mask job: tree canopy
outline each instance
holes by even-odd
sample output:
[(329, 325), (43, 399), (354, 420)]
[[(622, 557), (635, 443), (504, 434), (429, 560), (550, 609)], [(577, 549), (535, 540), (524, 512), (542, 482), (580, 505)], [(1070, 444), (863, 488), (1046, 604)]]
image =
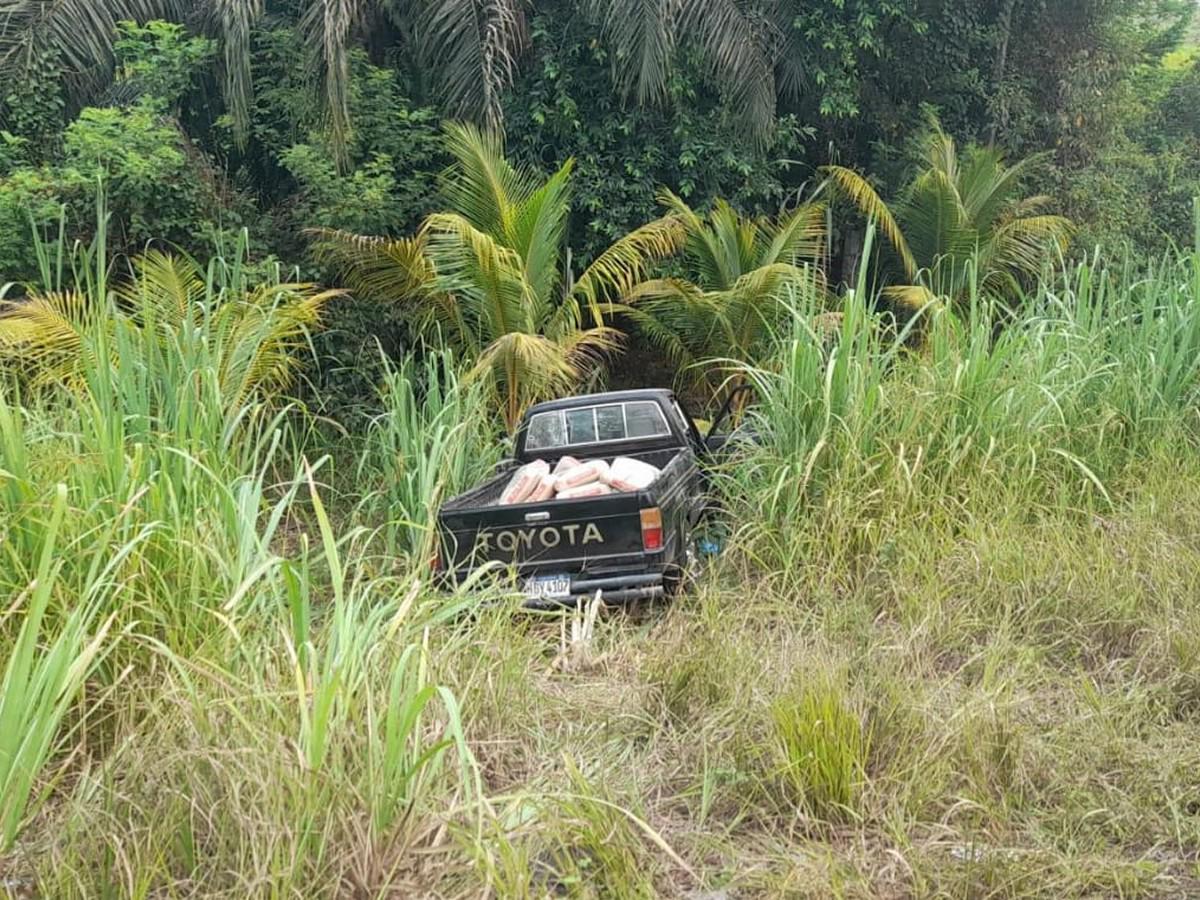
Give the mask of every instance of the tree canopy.
[[(89, 240), (99, 193), (108, 196), (110, 252), (133, 257), (150, 247), (204, 256), (250, 235), (254, 265), (294, 267), (299, 281), (330, 281), (337, 270), (311, 246), (311, 228), (377, 238), (380, 254), (416, 246), (428, 265), (453, 242), (468, 246), (464, 223), (520, 255), (512, 234), (479, 224), (436, 188), (447, 165), (462, 163), (443, 139), (443, 121), (463, 121), (500, 140), (523, 185), (554, 186), (553, 285), (534, 277), (530, 297), (571, 296), (572, 278), (661, 214), (657, 199), (665, 189), (703, 225), (689, 228), (692, 242), (705, 229), (780, 228), (831, 174), (847, 189), (828, 209), (823, 257), (832, 282), (851, 276), (865, 225), (847, 197), (874, 214), (893, 213), (899, 282), (914, 282), (914, 269), (943, 270), (969, 248), (1002, 260), (995, 278), (1031, 268), (1033, 250), (1062, 245), (1066, 219), (1075, 223), (1076, 248), (1133, 244), (1143, 255), (1192, 236), (1192, 197), (1200, 192), (1200, 86), (1194, 4), (1187, 0), (852, 0), (816, 4), (797, 0), (497, 0), (88, 0), (0, 0), (0, 266), (7, 282), (34, 282), (44, 267), (31, 227), (44, 239)], [(413, 322), (394, 305), (382, 313), (361, 297), (339, 304), (339, 325), (328, 341), (388, 333), (387, 346), (413, 338)], [(692, 283), (701, 296), (733, 290), (701, 278), (692, 252), (644, 273), (660, 285)], [(1006, 203), (975, 211), (967, 182), (992, 182)], [(919, 222), (954, 200), (956, 225), (930, 230)], [(926, 143), (931, 110), (941, 125), (940, 150)], [(519, 209), (532, 197), (524, 187), (509, 199)]]

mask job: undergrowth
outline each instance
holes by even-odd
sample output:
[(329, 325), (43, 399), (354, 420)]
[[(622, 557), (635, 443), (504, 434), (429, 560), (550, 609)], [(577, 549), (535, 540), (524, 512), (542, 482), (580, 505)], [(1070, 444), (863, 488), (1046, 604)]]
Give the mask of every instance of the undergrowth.
[[(220, 391), (221, 378), (271, 335), (269, 303), (235, 342), (174, 340), (177, 332), (137, 330), (87, 356), (71, 384), (30, 383), (27, 371), (6, 372), (0, 400), (0, 884), (11, 893), (54, 897), (317, 896), (683, 897), (725, 891), (727, 896), (1190, 896), (1200, 892), (1200, 467), (1196, 451), (1196, 378), (1200, 357), (1200, 259), (1183, 254), (1138, 275), (1091, 261), (1045, 279), (1016, 314), (976, 299), (960, 309), (925, 308), (904, 333), (859, 290), (842, 299), (834, 334), (818, 291), (798, 292), (770, 359), (737, 370), (759, 393), (746, 423), (756, 433), (716, 475), (728, 540), (692, 592), (669, 606), (602, 615), (584, 653), (564, 654), (562, 622), (516, 613), (511, 598), (434, 591), (428, 583), (429, 528), (438, 503), (488, 472), (499, 451), (472, 392), (442, 356), (389, 373), (370, 427), (335, 433), (277, 391)], [(221, 303), (217, 281), (185, 302)]]

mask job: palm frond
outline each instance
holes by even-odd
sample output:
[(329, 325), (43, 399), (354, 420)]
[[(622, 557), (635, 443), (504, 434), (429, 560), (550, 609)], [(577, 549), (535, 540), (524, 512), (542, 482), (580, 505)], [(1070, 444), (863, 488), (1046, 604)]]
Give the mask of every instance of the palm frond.
[(731, 296), (746, 298), (751, 302), (757, 302), (768, 299), (775, 300), (783, 295), (787, 288), (811, 277), (811, 273), (789, 263), (779, 262), (760, 266), (739, 277), (729, 292)]
[(775, 65), (777, 89), (780, 94), (791, 101), (801, 98), (811, 76), (809, 50), (803, 31), (794, 27), (791, 7), (787, 4), (775, 4), (767, 8), (774, 20), (774, 32), (776, 44), (773, 54)]
[(941, 169), (931, 168), (920, 174), (908, 187), (901, 211), (906, 239), (915, 258), (932, 269), (944, 258), (949, 258), (956, 264), (975, 253), (983, 238), (966, 213), (956, 184)]
[(763, 265), (744, 274), (719, 299), (728, 345), (743, 359), (753, 359), (785, 308), (783, 304), (789, 289), (815, 279), (813, 271), (782, 262)]
[(116, 291), (118, 298), (137, 315), (153, 316), (160, 327), (178, 328), (187, 320), (195, 321), (206, 293), (205, 282), (196, 263), (188, 258), (151, 249), (133, 261), (134, 278), (120, 286)]
[(679, 32), (678, 20), (683, 4), (682, 0), (588, 0), (586, 7), (600, 22), (603, 38), (611, 50), (614, 82), (622, 93), (634, 96), (641, 105), (665, 99), (669, 72), (676, 48), (676, 36)]
[(711, 283), (704, 284), (705, 288), (721, 290), (730, 288), (740, 275), (755, 265), (755, 246), (758, 228), (754, 221), (741, 217), (724, 198), (719, 198), (708, 216), (706, 250), (714, 255), (716, 274)]
[(584, 319), (582, 308), (577, 298), (571, 295), (565, 295), (556, 301), (550, 300), (539, 305), (537, 318), (531, 322), (540, 332), (552, 340), (561, 341), (580, 329)]
[(1048, 195), (1035, 195), (1029, 197), (1012, 199), (1006, 211), (1006, 215), (1010, 218), (1019, 218), (1032, 216), (1040, 213), (1054, 202), (1052, 197)]
[(689, 35), (701, 46), (706, 61), (723, 90), (727, 92), (735, 108), (739, 110), (754, 139), (761, 142), (766, 140), (775, 117), (776, 86), (771, 48), (777, 41), (770, 20), (753, 5), (731, 0), (682, 0), (683, 6), (679, 17), (681, 33)]
[(661, 279), (643, 282), (624, 294), (624, 302), (610, 307), (628, 318), (645, 337), (682, 367), (699, 358), (724, 357), (751, 359), (782, 307), (779, 301), (788, 286), (807, 280), (822, 281), (816, 270), (794, 264), (805, 254), (820, 255), (825, 232), (824, 210), (820, 204), (808, 204), (775, 221), (743, 217), (727, 203), (718, 200), (709, 216), (701, 218), (676, 196), (664, 191), (660, 200), (685, 229), (685, 265), (691, 280)]
[(81, 395), (109, 381), (95, 376), (107, 366), (157, 385), (163, 396), (175, 397), (180, 390), (192, 390), (190, 376), (180, 377), (181, 371), (216, 373), (223, 413), (237, 420), (249, 398), (269, 399), (292, 384), (300, 363), (299, 351), (307, 344), (310, 332), (321, 326), (323, 308), (341, 292), (318, 289), (310, 284), (268, 284), (252, 290), (221, 291), (203, 279), (192, 261), (155, 252), (133, 261), (131, 283), (122, 286), (116, 302), (82, 293), (41, 294), (0, 308), (0, 362), (20, 367), (19, 376), (36, 386), (64, 387)]
[(929, 131), (925, 140), (925, 147), (927, 170), (941, 173), (950, 183), (957, 183), (959, 176), (959, 161), (956, 143), (944, 130), (936, 116), (928, 111), (927, 118)]
[(538, 298), (548, 298), (556, 294), (556, 288), (561, 278), (560, 263), (570, 210), (569, 183), (574, 164), (570, 159), (521, 205), (512, 223), (511, 241), (523, 261), (524, 276)]
[(997, 229), (990, 243), (987, 263), (990, 268), (1005, 269), (1026, 276), (1036, 275), (1049, 253), (1065, 250), (1074, 231), (1073, 223), (1064, 217), (1053, 215), (1044, 215), (1013, 220), (1002, 225)]
[(451, 114), (479, 121), (496, 130), (502, 127), (502, 95), (515, 76), (520, 55), (528, 45), (528, 32), (523, 5), (519, 0), (423, 0), (418, 17), (417, 26), (425, 55), (439, 73), (446, 104)]
[(187, 13), (189, 6), (184, 0), (0, 0), (0, 87), (6, 92), (12, 85), (19, 85), (27, 67), (38, 52), (52, 52), (66, 72), (68, 83), (76, 93), (99, 86), (111, 74), (113, 63), (113, 48), (118, 22), (125, 20), (144, 22), (155, 18), (178, 19)]
[(311, 332), (320, 326), (323, 308), (331, 301), (341, 295), (341, 291), (319, 290), (312, 284), (261, 285), (244, 297), (218, 305), (211, 316), (210, 327), (222, 342), (221, 366), (218, 376), (227, 408), (238, 409), (252, 396), (274, 396), (291, 385), (300, 366), (298, 350), (302, 349)]
[(350, 66), (349, 59), (351, 34), (358, 17), (362, 0), (310, 0), (301, 21), (301, 28), (314, 59), (320, 60), (326, 109), (330, 125), (330, 134), (334, 155), (340, 167), (344, 168), (348, 163), (348, 145), (351, 125), (349, 103)]
[(359, 297), (388, 303), (407, 304), (422, 296), (431, 286), (434, 273), (426, 254), (426, 238), (422, 233), (413, 238), (391, 238), (363, 236), (332, 229), (313, 229), (307, 233), (314, 238), (313, 254), (320, 264), (333, 266), (346, 287)]
[(499, 132), (470, 124), (453, 122), (446, 125), (446, 147), (456, 162), (442, 175), (441, 192), (449, 208), (463, 216), (480, 230), (498, 234), (510, 234), (518, 208), (529, 199), (538, 188), (537, 180), (528, 171), (516, 168), (505, 157), (503, 139)]
[(619, 298), (628, 295), (639, 281), (644, 279), (651, 264), (678, 253), (686, 237), (682, 222), (675, 215), (667, 215), (640, 227), (621, 238), (601, 254), (580, 276), (573, 287), (573, 293), (589, 306), (597, 321), (601, 320), (600, 302), (610, 297)]
[(688, 367), (695, 361), (690, 348), (679, 331), (656, 315), (654, 310), (635, 305), (611, 304), (606, 306), (605, 313), (612, 315), (621, 314), (651, 345), (664, 354), (666, 359), (677, 371)]
[(847, 198), (868, 218), (874, 220), (900, 257), (907, 276), (911, 279), (915, 279), (918, 266), (911, 250), (891, 210), (865, 178), (853, 170), (839, 166), (827, 166), (822, 169)]
[(613, 310), (625, 316), (650, 343), (663, 351), (674, 365), (680, 368), (690, 365), (712, 345), (713, 335), (722, 330), (721, 311), (711, 295), (686, 280), (673, 278), (645, 281), (628, 295), (624, 304), (614, 305)]
[(766, 140), (775, 114), (775, 89), (773, 47), (779, 42), (769, 19), (756, 7), (733, 0), (587, 0), (586, 9), (599, 20), (602, 35), (613, 57), (613, 80), (624, 95), (633, 96), (640, 105), (664, 101), (680, 35), (685, 35), (700, 48), (704, 62), (745, 120), (755, 140)]
[[(997, 152), (994, 161), (985, 160), (976, 177), (975, 170), (964, 172), (962, 178), (964, 183), (960, 192), (968, 215), (980, 228), (989, 228), (1014, 206), (1017, 191), (1022, 180), (1045, 163), (1048, 158), (1048, 154), (1034, 154), (1009, 166), (1003, 165), (1003, 157)], [(1021, 202), (1024, 208), (1018, 215), (1029, 215), (1039, 206), (1049, 202), (1049, 198), (1033, 197)]]
[(94, 339), (100, 330), (109, 327), (108, 311), (93, 303), (86, 294), (75, 292), (49, 292), (0, 306), (0, 358), (18, 377), (31, 379), (37, 385), (63, 385), (74, 391), (82, 387), (83, 374), (94, 360)]
[(727, 285), (731, 275), (726, 259), (721, 236), (703, 217), (690, 208), (686, 202), (669, 190), (663, 188), (658, 195), (658, 202), (671, 214), (680, 220), (685, 232), (683, 251), (694, 271), (697, 284), (706, 289), (714, 289)]
[(500, 335), (481, 351), (475, 365), (467, 374), (465, 381), (488, 378), (502, 403), (504, 420), (509, 431), (513, 431), (525, 409), (531, 404), (573, 387), (581, 374), (559, 344), (543, 335), (514, 331)]
[(910, 285), (893, 285), (885, 287), (882, 292), (883, 296), (896, 306), (915, 313), (927, 307), (937, 300), (937, 296), (928, 287), (918, 284)]
[[(518, 252), (502, 243), (493, 235), (477, 228), (464, 217), (456, 213), (440, 213), (429, 216), (423, 229), (428, 239), (428, 254), (436, 272), (434, 281), (439, 292), (459, 297), (458, 309), (470, 328), (483, 342), (508, 332), (535, 332), (539, 312), (545, 312), (544, 300), (534, 295), (529, 284), (523, 277), (523, 262)], [(457, 326), (457, 321), (438, 323), (445, 329)], [(469, 348), (478, 353), (482, 348)]]
[(795, 265), (800, 260), (817, 260), (823, 255), (826, 241), (826, 206), (822, 203), (805, 203), (781, 218), (769, 228), (774, 234), (761, 258), (764, 263), (782, 262)]
[(251, 36), (253, 28), (263, 13), (263, 0), (211, 0), (215, 19), (221, 36), (223, 77), (222, 90), (232, 123), (235, 141), (239, 149), (245, 149), (249, 136), (250, 118), (254, 92), (251, 68)]
[(608, 356), (620, 349), (624, 338), (622, 331), (606, 326), (597, 326), (589, 329), (575, 329), (557, 342), (562, 352), (575, 373), (576, 379), (590, 373), (604, 364)]
[(1019, 291), (1022, 279), (1037, 273), (1051, 251), (1063, 251), (1072, 233), (1072, 223), (1061, 216), (1040, 214), (1049, 202), (1045, 196), (1020, 197), (1020, 179), (1045, 159), (1045, 154), (1031, 156), (1011, 166), (1005, 163), (1002, 152), (993, 147), (970, 146), (961, 151), (932, 114), (921, 160), (922, 168), (900, 192), (899, 198), (890, 209), (861, 175), (840, 167), (827, 167), (832, 182), (878, 225), (902, 257), (905, 283), (888, 288), (887, 295), (896, 305), (924, 306), (933, 293), (955, 301), (967, 295), (973, 284), (994, 298)]
[(685, 201), (669, 189), (662, 187), (655, 198), (659, 204), (665, 207), (667, 211), (682, 221), (686, 229), (690, 231), (702, 229), (704, 225), (704, 220), (702, 216), (694, 211)]

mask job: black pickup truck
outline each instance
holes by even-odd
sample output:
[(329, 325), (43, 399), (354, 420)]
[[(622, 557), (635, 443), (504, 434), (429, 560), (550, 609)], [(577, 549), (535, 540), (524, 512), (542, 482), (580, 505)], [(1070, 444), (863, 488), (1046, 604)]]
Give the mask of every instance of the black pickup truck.
[[(704, 438), (671, 391), (646, 389), (574, 397), (535, 405), (527, 412), (516, 434), (514, 458), (503, 462), (491, 480), (445, 503), (439, 513), (440, 551), (437, 564), (446, 578), (458, 583), (485, 563), (515, 575), (530, 607), (572, 605), (599, 592), (608, 605), (662, 597), (678, 589), (691, 556), (692, 531), (706, 510), (705, 478), (700, 465), (702, 458), (721, 443), (721, 438)], [(631, 457), (655, 465), (661, 474), (644, 490), (575, 499), (561, 498), (499, 506), (500, 497), (517, 467), (541, 459), (553, 466), (566, 454), (579, 460)]]

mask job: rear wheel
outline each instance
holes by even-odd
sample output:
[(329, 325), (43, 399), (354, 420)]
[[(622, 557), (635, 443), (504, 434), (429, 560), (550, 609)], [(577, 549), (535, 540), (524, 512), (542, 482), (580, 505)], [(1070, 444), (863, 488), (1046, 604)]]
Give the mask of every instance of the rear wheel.
[(664, 593), (667, 598), (672, 599), (692, 589), (698, 579), (700, 568), (699, 560), (693, 548), (689, 542), (682, 561), (672, 566), (664, 575)]

